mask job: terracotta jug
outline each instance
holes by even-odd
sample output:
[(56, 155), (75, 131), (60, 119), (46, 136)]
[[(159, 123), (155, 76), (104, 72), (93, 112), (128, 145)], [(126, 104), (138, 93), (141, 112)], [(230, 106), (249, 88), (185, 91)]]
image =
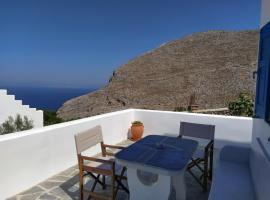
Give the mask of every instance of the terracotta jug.
[(131, 129), (131, 140), (136, 141), (140, 140), (142, 137), (144, 131), (144, 127), (142, 123), (140, 124), (132, 124)]

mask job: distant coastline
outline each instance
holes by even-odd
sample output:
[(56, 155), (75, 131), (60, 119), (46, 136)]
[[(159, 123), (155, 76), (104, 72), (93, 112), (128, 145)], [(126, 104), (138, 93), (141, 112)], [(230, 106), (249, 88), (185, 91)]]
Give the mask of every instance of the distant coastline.
[(97, 89), (91, 88), (60, 88), (38, 87), (26, 87), (6, 86), (0, 86), (0, 89), (7, 89), (9, 95), (15, 95), (15, 96), (17, 100), (22, 100), (23, 104), (26, 105), (30, 105), (30, 107), (45, 110), (56, 111), (61, 107), (64, 102), (70, 99), (95, 91)]

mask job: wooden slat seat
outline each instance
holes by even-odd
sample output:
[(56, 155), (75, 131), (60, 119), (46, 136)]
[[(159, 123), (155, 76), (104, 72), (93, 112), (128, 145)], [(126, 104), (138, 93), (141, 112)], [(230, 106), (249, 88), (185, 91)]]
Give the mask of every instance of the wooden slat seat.
[[(89, 170), (89, 172), (91, 168), (95, 168), (101, 170), (112, 170), (112, 165), (106, 164), (107, 163), (91, 162), (87, 162), (89, 163), (84, 164), (84, 170), (87, 171)], [(115, 164), (115, 175), (120, 175), (121, 173), (122, 168), (123, 168), (122, 166), (116, 163)], [(99, 156), (101, 157), (96, 157), (94, 158), (98, 158), (111, 161), (114, 162), (115, 162), (115, 159), (113, 158), (107, 157), (103, 157)]]

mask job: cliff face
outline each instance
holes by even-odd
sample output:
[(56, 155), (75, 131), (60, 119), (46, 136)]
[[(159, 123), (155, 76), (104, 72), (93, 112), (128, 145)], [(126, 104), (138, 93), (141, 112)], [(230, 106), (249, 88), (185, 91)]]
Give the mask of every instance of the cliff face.
[(255, 87), (255, 81), (252, 77), (252, 72), (256, 70), (258, 38), (258, 31), (244, 31), (238, 32), (216, 31), (211, 31), (196, 34), (177, 40), (168, 43), (154, 50), (136, 58), (121, 66), (116, 70), (107, 86), (95, 92), (69, 100), (58, 110), (58, 116), (66, 120), (85, 117), (118, 110), (130, 108), (141, 108), (165, 110), (173, 110), (177, 107), (182, 106), (187, 106), (190, 96), (195, 94), (195, 102), (200, 109), (226, 107), (228, 102), (236, 98), (240, 92), (247, 92), (254, 95)]

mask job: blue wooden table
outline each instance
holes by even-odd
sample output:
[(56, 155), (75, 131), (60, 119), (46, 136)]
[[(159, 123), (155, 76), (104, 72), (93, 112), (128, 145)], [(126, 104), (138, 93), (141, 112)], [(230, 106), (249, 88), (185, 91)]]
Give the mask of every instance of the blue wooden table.
[(116, 161), (117, 163), (127, 167), (128, 182), (130, 190), (130, 198), (132, 199), (168, 199), (173, 186), (176, 193), (176, 199), (185, 199), (185, 192), (184, 173), (188, 163), (192, 156), (198, 146), (198, 142), (190, 139), (185, 139), (176, 137), (172, 137), (156, 135), (149, 135), (119, 152), (116, 155)]

